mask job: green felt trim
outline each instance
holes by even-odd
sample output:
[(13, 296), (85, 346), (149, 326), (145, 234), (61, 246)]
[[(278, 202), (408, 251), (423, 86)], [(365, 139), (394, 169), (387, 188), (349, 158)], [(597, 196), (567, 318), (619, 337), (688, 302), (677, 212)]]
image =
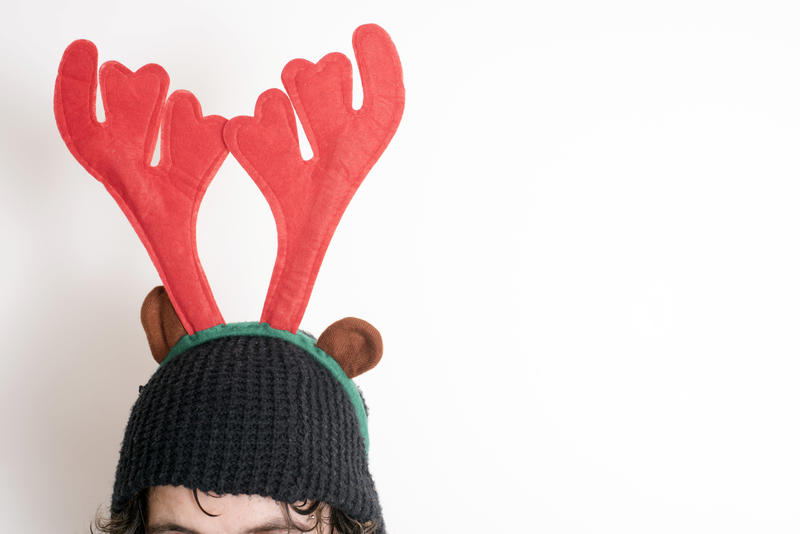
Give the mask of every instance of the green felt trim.
[(163, 366), (180, 354), (192, 348), (208, 341), (225, 337), (238, 336), (258, 336), (279, 338), (294, 344), (309, 353), (329, 371), (343, 386), (355, 409), (359, 424), (361, 434), (364, 440), (366, 451), (369, 452), (369, 438), (367, 428), (367, 421), (366, 408), (355, 384), (346, 374), (335, 359), (318, 347), (312, 337), (299, 331), (295, 334), (288, 331), (273, 328), (266, 323), (258, 322), (240, 322), (221, 324), (207, 329), (198, 331), (191, 335), (186, 334), (174, 345), (160, 365)]

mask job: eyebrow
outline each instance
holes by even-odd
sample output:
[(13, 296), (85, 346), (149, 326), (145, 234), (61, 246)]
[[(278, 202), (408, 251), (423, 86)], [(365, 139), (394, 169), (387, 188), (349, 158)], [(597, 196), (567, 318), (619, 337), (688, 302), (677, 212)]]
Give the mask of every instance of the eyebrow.
[[(198, 532), (175, 523), (165, 523), (149, 526), (146, 530), (146, 534), (162, 534), (168, 532), (174, 532), (184, 534), (200, 534)], [(269, 522), (264, 524), (254, 527), (242, 532), (242, 534), (262, 534), (282, 532), (286, 532), (288, 525), (274, 522)]]

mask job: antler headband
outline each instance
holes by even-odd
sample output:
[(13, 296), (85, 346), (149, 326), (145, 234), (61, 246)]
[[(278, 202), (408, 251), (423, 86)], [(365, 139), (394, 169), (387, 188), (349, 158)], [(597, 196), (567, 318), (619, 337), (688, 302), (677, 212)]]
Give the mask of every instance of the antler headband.
[[(180, 89), (165, 99), (170, 78), (162, 67), (150, 63), (133, 72), (114, 60), (100, 66), (99, 80), (106, 120), (99, 123), (94, 112), (97, 86), (97, 50), (89, 40), (77, 40), (68, 46), (60, 63), (55, 90), (55, 113), (59, 131), (72, 154), (114, 197), (144, 244), (162, 280), (180, 321), (189, 335), (224, 323), (198, 258), (195, 231), (197, 213), (205, 191), (230, 150), (258, 186), (271, 207), (278, 234), (278, 250), (260, 322), (295, 334), (306, 308), (321, 262), (335, 229), (355, 191), (388, 144), (398, 125), (405, 105), (402, 72), (397, 52), (387, 32), (373, 23), (356, 28), (352, 42), (363, 85), (363, 105), (357, 110), (352, 109), (352, 68), (346, 55), (330, 52), (317, 63), (295, 58), (284, 67), (281, 78), (287, 93), (271, 88), (259, 96), (253, 117), (242, 116), (227, 120), (217, 115), (203, 116), (199, 103), (192, 93)], [(307, 134), (314, 156), (306, 162), (300, 154), (293, 108)], [(161, 156), (157, 166), (150, 165), (160, 124), (161, 128)]]
[[(137, 232), (164, 283), (149, 293), (142, 307), (142, 320), (154, 358), (161, 364), (141, 391), (130, 416), (120, 452), (111, 504), (112, 514), (122, 513), (139, 490), (168, 483), (222, 493), (267, 495), (284, 502), (318, 498), (385, 533), (378, 496), (367, 465), (369, 442), (365, 402), (352, 378), (378, 364), (383, 346), (378, 331), (365, 321), (349, 317), (332, 323), (316, 340), (298, 329), (328, 244), (353, 194), (392, 138), (403, 112), (404, 94), (400, 62), (390, 37), (378, 25), (366, 24), (354, 30), (353, 44), (363, 86), (363, 106), (352, 109), (352, 68), (346, 56), (332, 52), (316, 63), (300, 59), (290, 60), (281, 73), (286, 93), (272, 88), (259, 96), (253, 117), (204, 116), (196, 98), (188, 91), (176, 91), (167, 98), (168, 76), (162, 67), (151, 63), (134, 72), (111, 60), (98, 69), (106, 120), (96, 120), (97, 50), (91, 42), (79, 39), (68, 46), (60, 63), (55, 90), (55, 113), (59, 131), (74, 157), (109, 190)], [(258, 322), (224, 324), (197, 255), (195, 228), (197, 214), (204, 192), (230, 150), (267, 198), (276, 222), (278, 249), (262, 315)], [(304, 161), (300, 153), (294, 112), (308, 135), (314, 158)], [(162, 157), (156, 166), (150, 165), (160, 124)]]

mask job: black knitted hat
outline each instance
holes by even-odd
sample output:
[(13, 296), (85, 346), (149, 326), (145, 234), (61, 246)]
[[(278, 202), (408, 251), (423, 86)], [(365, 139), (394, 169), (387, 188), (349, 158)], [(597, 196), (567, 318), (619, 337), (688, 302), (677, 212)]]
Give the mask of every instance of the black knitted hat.
[[(374, 367), (382, 356), (380, 333), (364, 320), (349, 317), (332, 323), (317, 340), (298, 329), (329, 241), (351, 198), (396, 131), (405, 105), (402, 72), (397, 52), (386, 31), (373, 23), (356, 28), (352, 42), (363, 86), (363, 106), (352, 109), (352, 69), (346, 55), (329, 53), (316, 63), (296, 58), (284, 67), (281, 78), (287, 93), (272, 88), (259, 96), (253, 117), (203, 116), (198, 100), (188, 91), (176, 91), (166, 99), (169, 78), (162, 67), (150, 63), (133, 72), (113, 60), (103, 64), (98, 72), (106, 120), (99, 124), (94, 110), (98, 83), (96, 47), (86, 39), (73, 42), (64, 53), (56, 82), (54, 105), (59, 132), (75, 158), (110, 191), (143, 242), (163, 282), (145, 297), (141, 317), (153, 356), (160, 366), (141, 391), (132, 409), (121, 448), (111, 504), (112, 515), (121, 512), (136, 492), (156, 485), (175, 485), (223, 494), (263, 495), (284, 502), (320, 500), (362, 522), (373, 521), (379, 533), (385, 532), (379, 499), (369, 470), (366, 404), (352, 378)], [(203, 195), (229, 151), (250, 175), (270, 205), (278, 233), (278, 250), (260, 322), (224, 323), (196, 253), (195, 222)], [(306, 162), (300, 154), (295, 111), (315, 156)], [(150, 165), (159, 128), (161, 132), (161, 157), (157, 166)]]
[(176, 347), (142, 389), (132, 411), (123, 441), (111, 505), (112, 514), (122, 510), (126, 501), (139, 489), (159, 485), (179, 485), (222, 494), (247, 494), (269, 496), (279, 501), (321, 500), (347, 512), (357, 520), (382, 522), (380, 504), (367, 464), (366, 409), (356, 387), (331, 357), (314, 345), (314, 339), (301, 332), (293, 337), (258, 323), (243, 323), (218, 326), (213, 333), (222, 337), (196, 340), (195, 346)]

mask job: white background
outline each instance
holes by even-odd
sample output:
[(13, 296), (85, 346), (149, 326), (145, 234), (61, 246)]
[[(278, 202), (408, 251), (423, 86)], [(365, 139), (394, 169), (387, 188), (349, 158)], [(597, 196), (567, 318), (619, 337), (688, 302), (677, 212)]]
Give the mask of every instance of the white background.
[[(97, 508), (107, 506), (124, 425), (138, 389), (155, 369), (138, 319), (145, 293), (160, 282), (143, 246), (110, 195), (72, 157), (57, 132), (51, 99), (60, 55), (73, 39), (90, 38), (99, 48), (100, 62), (115, 59), (133, 70), (154, 61), (168, 70), (172, 89), (188, 89), (198, 96), (205, 114), (250, 115), (260, 92), (279, 85), (282, 66), (296, 56), (316, 61), (331, 50), (345, 53), (355, 65), (350, 36), (358, 24), (377, 22), (392, 36), (402, 61), (407, 97), (404, 117), (391, 144), (358, 191), (333, 238), (301, 327), (315, 334), (340, 317), (355, 315), (371, 321), (383, 334), (386, 349), (380, 366), (357, 379), (370, 405), (371, 465), (391, 534), (448, 532), (603, 533), (800, 533), (800, 13), (793, 2), (736, 1), (604, 2), (210, 2), (15, 2), (2, 3), (0, 130), (0, 289), (3, 332), (0, 410), (0, 515), (4, 532), (85, 534)], [(275, 253), (275, 229), (265, 199), (230, 155), (208, 191), (198, 222), (199, 253), (227, 321), (257, 320)]]

